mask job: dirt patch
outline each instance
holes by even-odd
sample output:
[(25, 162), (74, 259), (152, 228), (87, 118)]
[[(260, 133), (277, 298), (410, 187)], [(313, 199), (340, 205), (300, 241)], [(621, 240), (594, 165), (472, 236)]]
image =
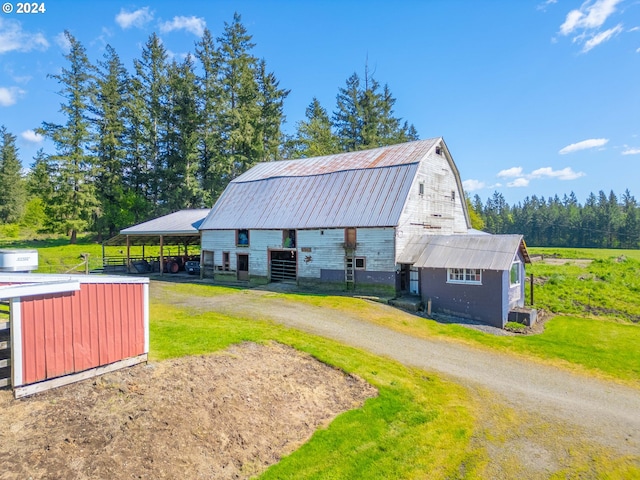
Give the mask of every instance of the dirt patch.
[(246, 342), (218, 354), (183, 358), (134, 367), (21, 400), (14, 400), (9, 391), (0, 391), (0, 457), (4, 466), (0, 470), (0, 479), (99, 478), (136, 478), (140, 479), (175, 478), (247, 478), (260, 472), (307, 441), (315, 430), (326, 425), (341, 412), (361, 406), (366, 399), (377, 395), (377, 391), (358, 377), (337, 370), (289, 347), (279, 344), (261, 345)]

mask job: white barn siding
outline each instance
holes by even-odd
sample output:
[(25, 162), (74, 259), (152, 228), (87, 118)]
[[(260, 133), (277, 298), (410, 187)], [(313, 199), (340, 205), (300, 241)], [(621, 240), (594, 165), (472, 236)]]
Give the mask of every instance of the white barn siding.
[[(230, 252), (230, 269), (235, 272), (237, 265), (237, 259), (235, 253), (237, 249), (236, 244), (236, 239), (235, 230), (203, 230), (201, 233), (201, 250), (214, 251), (214, 264), (216, 267), (222, 265), (222, 252), (225, 251)], [(248, 249), (244, 248), (242, 249), (246, 251)]]
[[(396, 249), (396, 258), (403, 250), (409, 238), (413, 235), (421, 235), (430, 234), (439, 235), (466, 234), (468, 228), (463, 207), (464, 197), (464, 192), (460, 189), (456, 180), (456, 176), (445, 154), (446, 150), (443, 148), (440, 155), (432, 151), (428, 156), (426, 161), (421, 162), (417, 173), (412, 184), (397, 228)], [(420, 184), (424, 185), (423, 189), (424, 193), (420, 195)]]
[[(345, 267), (345, 229), (314, 229), (312, 230), (299, 230), (297, 234), (298, 258), (298, 277), (309, 279), (320, 279), (322, 270), (338, 270), (343, 271)], [(357, 247), (355, 251), (355, 257), (366, 257), (366, 271), (384, 271), (391, 272), (395, 270), (395, 255), (394, 246), (395, 228), (356, 228), (356, 237)], [(301, 249), (311, 249), (310, 253)]]
[[(344, 229), (315, 229), (313, 230), (298, 230), (297, 235), (298, 259), (298, 275), (300, 278), (319, 279), (321, 275), (321, 269), (344, 270), (344, 246), (345, 236)], [(305, 250), (310, 248), (311, 252), (302, 251), (303, 247)]]

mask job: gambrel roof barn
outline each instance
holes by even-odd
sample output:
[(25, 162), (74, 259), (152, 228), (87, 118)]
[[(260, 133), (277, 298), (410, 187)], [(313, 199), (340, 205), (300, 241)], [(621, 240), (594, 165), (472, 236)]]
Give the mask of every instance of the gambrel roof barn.
[[(442, 138), (424, 140), (374, 149), (297, 160), (260, 163), (230, 183), (202, 225), (200, 230), (241, 229), (298, 229), (364, 227), (397, 227), (403, 223), (403, 213), (412, 217), (409, 223), (452, 233), (465, 233), (469, 224), (459, 173)], [(413, 212), (410, 205), (412, 186), (415, 199), (425, 199), (425, 206)]]

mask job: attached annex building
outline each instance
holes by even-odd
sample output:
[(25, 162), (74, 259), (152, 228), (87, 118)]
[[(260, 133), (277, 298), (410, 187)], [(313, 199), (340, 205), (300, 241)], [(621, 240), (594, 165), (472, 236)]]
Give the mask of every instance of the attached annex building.
[(401, 290), (418, 291), (418, 272), (408, 264), (398, 264), (398, 258), (412, 236), (466, 234), (470, 226), (460, 176), (443, 138), (434, 138), (387, 147), (297, 160), (260, 163), (229, 184), (201, 226), (203, 274), (260, 282), (294, 280), (301, 284), (346, 284), (362, 289), (369, 287), (395, 292)]

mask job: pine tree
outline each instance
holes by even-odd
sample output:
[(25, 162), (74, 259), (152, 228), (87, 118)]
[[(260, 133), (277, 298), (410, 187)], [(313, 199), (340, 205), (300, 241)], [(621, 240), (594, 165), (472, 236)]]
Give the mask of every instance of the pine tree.
[(368, 67), (365, 67), (365, 75), (363, 83), (356, 72), (348, 78), (345, 87), (340, 89), (337, 98), (336, 109), (333, 114), (333, 126), (343, 151), (361, 150), (400, 143), (419, 139), (415, 127), (394, 116), (393, 107), (396, 101), (386, 84), (381, 92), (379, 83), (369, 74)]
[(24, 180), (22, 176), (22, 166), (18, 156), (18, 150), (16, 146), (16, 137), (12, 134), (8, 132), (5, 126), (0, 126), (0, 223), (14, 223), (20, 220), (24, 212), (26, 200), (24, 185)]
[(213, 37), (208, 29), (205, 29), (202, 38), (196, 45), (195, 57), (200, 62), (202, 73), (197, 79), (200, 117), (199, 148), (199, 176), (203, 192), (203, 201), (205, 205), (211, 205), (220, 195), (230, 180), (231, 170), (227, 157), (223, 152), (223, 127), (221, 119), (221, 111), (223, 107), (223, 91), (220, 79), (221, 58)]
[(221, 112), (223, 150), (230, 169), (230, 179), (235, 178), (263, 158), (263, 147), (260, 123), (259, 88), (255, 73), (257, 60), (250, 52), (256, 44), (251, 43), (252, 38), (242, 24), (240, 15), (236, 13), (232, 23), (226, 23), (222, 36), (217, 39), (219, 45), (220, 75), (223, 102)]
[(326, 110), (322, 107), (318, 99), (314, 97), (311, 103), (307, 108), (305, 112), (306, 120), (300, 121), (297, 125), (297, 131), (293, 140), (294, 150), (298, 157), (310, 157), (326, 155), (338, 153), (340, 149), (337, 137), (333, 134), (332, 130), (331, 121)]
[(202, 193), (198, 175), (199, 164), (198, 151), (198, 143), (199, 121), (197, 102), (197, 87), (192, 57), (188, 55), (184, 62), (179, 65), (174, 61), (168, 68), (168, 93), (167, 104), (165, 108), (163, 122), (167, 127), (162, 140), (166, 153), (166, 163), (163, 175), (160, 194), (160, 201), (165, 211), (169, 212), (178, 210), (182, 208), (202, 207)]
[(139, 165), (135, 168), (145, 179), (144, 193), (151, 205), (153, 215), (167, 212), (160, 204), (161, 186), (166, 166), (166, 153), (161, 142), (166, 133), (167, 128), (163, 121), (163, 111), (167, 103), (167, 53), (158, 36), (154, 33), (150, 37), (143, 48), (141, 59), (133, 60), (136, 74), (133, 80), (134, 94), (133, 102), (135, 110), (130, 112), (136, 116), (131, 119), (134, 130), (136, 151), (134, 159), (138, 161), (143, 161), (145, 165)]
[(99, 62), (100, 70), (97, 77), (97, 93), (92, 111), (95, 116), (94, 122), (96, 135), (95, 144), (93, 148), (97, 167), (96, 188), (101, 207), (96, 223), (96, 229), (99, 234), (106, 233), (111, 237), (134, 221), (131, 206), (127, 200), (128, 193), (123, 181), (126, 155), (124, 139), (126, 128), (126, 109), (129, 95), (128, 88), (129, 80), (127, 72), (115, 50), (108, 44), (103, 62)]
[(257, 67), (257, 77), (259, 96), (258, 103), (260, 107), (260, 130), (262, 138), (262, 150), (263, 154), (262, 161), (270, 161), (277, 160), (280, 155), (280, 147), (283, 142), (283, 135), (281, 129), (285, 119), (284, 112), (284, 102), (290, 91), (279, 88), (279, 82), (272, 72), (267, 72), (266, 63), (264, 60), (259, 60)]
[(94, 102), (95, 86), (95, 67), (89, 62), (84, 47), (69, 32), (65, 31), (65, 36), (70, 46), (69, 53), (64, 56), (69, 63), (69, 68), (63, 68), (59, 75), (49, 75), (61, 85), (60, 95), (65, 101), (61, 106), (61, 111), (66, 117), (66, 122), (63, 126), (45, 121), (37, 132), (50, 138), (56, 146), (56, 154), (48, 157), (48, 161), (55, 163), (57, 176), (51, 179), (55, 186), (55, 192), (51, 201), (46, 205), (47, 213), (56, 231), (67, 233), (70, 237), (70, 243), (75, 243), (78, 232), (84, 231), (89, 227), (97, 212), (98, 203), (95, 190), (95, 167), (94, 160), (89, 151), (92, 140), (88, 108)]

